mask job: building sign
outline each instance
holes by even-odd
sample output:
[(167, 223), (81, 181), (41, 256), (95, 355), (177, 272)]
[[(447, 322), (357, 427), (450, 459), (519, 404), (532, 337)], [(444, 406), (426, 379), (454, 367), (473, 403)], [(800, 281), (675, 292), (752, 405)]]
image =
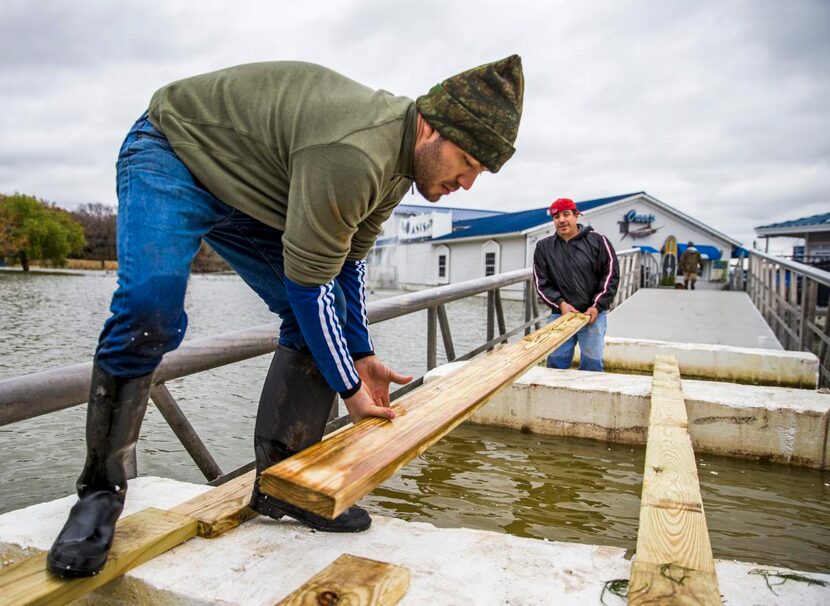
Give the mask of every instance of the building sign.
[(452, 218), (450, 213), (445, 213), (434, 212), (403, 218), (401, 219), (398, 228), (398, 239), (402, 241), (421, 239), (431, 239), (451, 232), (451, 226)]
[(430, 238), (432, 233), (433, 219), (431, 213), (404, 218), (400, 221), (399, 228), (399, 239), (404, 240), (420, 238)]
[(661, 227), (653, 227), (652, 223), (656, 221), (656, 216), (653, 214), (638, 214), (635, 209), (631, 209), (624, 215), (623, 220), (618, 222), (620, 226), (620, 233), (623, 233), (622, 240), (627, 236), (635, 239), (650, 236), (658, 231)]

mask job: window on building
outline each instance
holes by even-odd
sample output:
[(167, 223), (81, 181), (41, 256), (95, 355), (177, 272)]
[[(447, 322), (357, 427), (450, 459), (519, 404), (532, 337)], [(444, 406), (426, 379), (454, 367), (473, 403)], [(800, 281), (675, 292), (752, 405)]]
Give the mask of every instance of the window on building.
[(443, 254), (438, 256), (438, 278), (445, 278), (446, 274), (447, 256)]
[(496, 260), (496, 252), (486, 252), (485, 255), (485, 276), (491, 276), (495, 274)]

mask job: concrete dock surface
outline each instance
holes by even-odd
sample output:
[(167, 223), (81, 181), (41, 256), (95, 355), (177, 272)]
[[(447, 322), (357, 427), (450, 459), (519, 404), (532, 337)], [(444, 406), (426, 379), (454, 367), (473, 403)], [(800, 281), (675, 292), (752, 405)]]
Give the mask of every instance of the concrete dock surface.
[[(85, 604), (269, 605), (276, 603), (344, 553), (409, 567), (412, 575), (409, 590), (399, 604), (403, 606), (441, 606), (558, 604), (584, 606), (625, 604), (625, 600), (604, 590), (608, 581), (628, 578), (630, 565), (622, 548), (538, 540), (473, 529), (440, 529), (431, 525), (375, 516), (372, 528), (364, 533), (337, 535), (315, 532), (292, 521), (273, 521), (259, 517), (218, 538), (211, 540), (196, 538), (140, 566), (77, 602)], [(808, 606), (830, 603), (830, 574), (805, 573), (806, 577), (826, 585), (787, 581), (771, 590), (757, 570), (771, 567), (731, 561), (715, 562), (724, 603), (732, 605), (772, 604)], [(5, 566), (23, 556), (49, 548), (76, 497), (71, 496), (0, 515), (0, 555)], [(152, 477), (132, 479), (124, 516), (149, 506), (168, 508), (209, 489), (205, 486)], [(773, 572), (785, 575), (794, 571), (775, 568)]]
[(608, 315), (607, 337), (615, 337), (669, 341), (679, 343), (701, 343), (753, 348), (784, 349), (745, 292), (731, 291), (654, 289), (640, 289)]

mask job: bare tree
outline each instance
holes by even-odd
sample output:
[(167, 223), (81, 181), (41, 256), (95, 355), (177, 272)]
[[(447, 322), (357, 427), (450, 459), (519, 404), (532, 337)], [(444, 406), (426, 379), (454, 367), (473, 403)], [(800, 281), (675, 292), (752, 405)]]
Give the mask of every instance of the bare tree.
[(71, 213), (73, 218), (83, 226), (87, 244), (80, 257), (87, 259), (99, 260), (104, 270), (106, 260), (113, 260), (117, 259), (116, 242), (116, 210), (111, 206), (100, 203), (89, 203), (81, 205)]

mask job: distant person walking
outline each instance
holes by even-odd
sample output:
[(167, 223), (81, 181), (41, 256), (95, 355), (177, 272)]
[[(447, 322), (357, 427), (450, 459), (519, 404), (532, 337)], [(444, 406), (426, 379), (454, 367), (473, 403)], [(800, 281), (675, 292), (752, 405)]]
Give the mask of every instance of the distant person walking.
[(581, 312), (590, 316), (590, 323), (548, 356), (547, 368), (570, 369), (577, 341), (580, 348), (580, 370), (602, 371), (606, 315), (616, 293), (619, 277), (618, 263), (614, 249), (606, 237), (577, 222), (580, 213), (572, 199), (560, 198), (551, 204), (549, 212), (555, 224), (556, 233), (537, 242), (533, 262), (535, 284), (538, 294), (551, 308), (550, 322), (569, 312)]
[(695, 247), (693, 242), (689, 241), (686, 249), (682, 254), (679, 260), (679, 265), (684, 277), (684, 288), (694, 290), (698, 275), (698, 269), (703, 270), (703, 264), (701, 254)]

